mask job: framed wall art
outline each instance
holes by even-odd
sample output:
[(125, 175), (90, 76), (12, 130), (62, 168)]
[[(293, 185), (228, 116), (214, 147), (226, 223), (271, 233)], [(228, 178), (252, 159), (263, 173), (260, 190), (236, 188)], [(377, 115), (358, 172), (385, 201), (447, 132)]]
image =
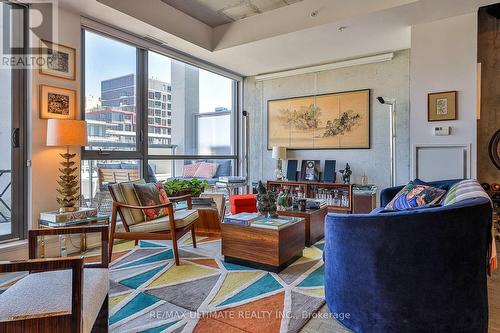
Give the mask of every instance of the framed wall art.
[(449, 92), (428, 93), (428, 121), (434, 121), (457, 120), (457, 91), (447, 91)]
[(39, 99), (40, 101), (40, 119), (49, 119), (53, 118), (58, 119), (76, 119), (76, 91), (68, 89), (46, 85), (40, 85)]
[(299, 97), (268, 101), (268, 126), (267, 145), (269, 150), (274, 146), (281, 146), (290, 149), (366, 149), (370, 148), (370, 89), (363, 90)]
[(70, 80), (75, 80), (76, 76), (76, 49), (60, 44), (53, 43), (49, 41), (41, 40), (41, 46), (40, 48), (41, 52), (40, 56), (44, 59), (40, 68), (40, 73)]

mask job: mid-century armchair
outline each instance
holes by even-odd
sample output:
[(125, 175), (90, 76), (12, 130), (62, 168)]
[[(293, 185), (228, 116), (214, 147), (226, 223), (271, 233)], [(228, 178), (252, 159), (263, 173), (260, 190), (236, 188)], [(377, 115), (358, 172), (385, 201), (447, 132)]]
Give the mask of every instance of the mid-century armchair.
[[(153, 206), (141, 206), (134, 191), (134, 184), (145, 184), (145, 180), (136, 180), (138, 181), (124, 182), (110, 185), (109, 187), (113, 202), (111, 224), (109, 248), (109, 259), (112, 255), (113, 241), (117, 239), (135, 240), (136, 244), (140, 240), (165, 240), (172, 239), (173, 249), (176, 265), (179, 265), (179, 258), (177, 240), (191, 230), (193, 245), (196, 249), (196, 241), (194, 225), (198, 219), (198, 211), (192, 209), (191, 195), (187, 195), (176, 197), (169, 197), (170, 202)], [(158, 218), (154, 220), (146, 221), (142, 210), (164, 208), (168, 208), (168, 215)], [(188, 208), (174, 211), (173, 202), (187, 201)], [(117, 217), (120, 216), (125, 231), (116, 231)]]
[[(76, 332), (108, 332), (108, 288), (109, 290), (107, 249), (108, 243), (108, 225), (95, 225), (89, 226), (74, 227), (51, 229), (35, 229), (29, 231), (29, 260), (0, 263), (0, 273), (8, 273), (28, 271), (30, 273), (5, 290), (0, 296), (0, 332), (10, 333), (19, 332), (27, 333), (44, 332), (57, 333)], [(96, 233), (101, 232), (101, 263), (85, 264), (83, 257), (68, 257), (48, 259), (37, 259), (37, 237), (42, 236), (87, 233)]]

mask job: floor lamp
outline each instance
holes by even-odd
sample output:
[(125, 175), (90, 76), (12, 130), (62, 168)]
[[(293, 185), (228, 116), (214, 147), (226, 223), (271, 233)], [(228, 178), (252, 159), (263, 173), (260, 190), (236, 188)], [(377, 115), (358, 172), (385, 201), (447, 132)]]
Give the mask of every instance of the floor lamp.
[(381, 97), (377, 97), (377, 99), (381, 104), (388, 105), (390, 114), (389, 116), (390, 128), (390, 135), (389, 133), (390, 139), (390, 186), (392, 187), (396, 185), (396, 149), (395, 145), (396, 141), (396, 127), (395, 129), (396, 113), (395, 108), (396, 100), (395, 98)]

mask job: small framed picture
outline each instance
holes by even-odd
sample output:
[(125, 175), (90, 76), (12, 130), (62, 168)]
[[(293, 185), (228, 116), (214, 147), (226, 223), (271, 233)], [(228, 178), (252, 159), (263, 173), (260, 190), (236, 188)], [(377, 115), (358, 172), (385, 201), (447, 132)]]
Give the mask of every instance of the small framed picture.
[(428, 96), (428, 121), (432, 121), (457, 120), (457, 91), (447, 91), (449, 92), (429, 93)]
[(45, 85), (40, 85), (40, 93), (39, 97), (40, 101), (40, 119), (49, 119), (53, 118), (58, 119), (76, 119), (76, 91), (74, 90)]
[(320, 161), (318, 160), (304, 160), (302, 161), (301, 170), (301, 180), (304, 181), (314, 181), (318, 182), (320, 179)]
[(76, 60), (76, 51), (74, 48), (63, 45), (50, 42), (49, 41), (41, 40), (40, 55), (44, 60), (40, 68), (40, 73), (70, 80), (75, 80), (76, 76), (76, 68), (75, 64)]

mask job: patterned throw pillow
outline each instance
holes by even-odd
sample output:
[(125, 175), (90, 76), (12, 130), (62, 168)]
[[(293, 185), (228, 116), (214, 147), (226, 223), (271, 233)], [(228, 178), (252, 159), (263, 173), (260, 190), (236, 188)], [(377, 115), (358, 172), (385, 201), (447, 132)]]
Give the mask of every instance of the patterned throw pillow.
[(443, 204), (444, 206), (456, 203), (467, 199), (479, 197), (484, 197), (490, 200), (490, 198), (478, 182), (474, 179), (467, 179), (458, 182), (451, 186), (451, 187), (446, 195), (443, 200)]
[(201, 163), (199, 162), (196, 163), (184, 165), (183, 170), (183, 177), (190, 178), (196, 177), (195, 176), (195, 174), (198, 169), (199, 168)]
[(213, 178), (217, 171), (219, 164), (215, 163), (201, 162), (199, 167), (196, 171), (194, 177), (197, 178), (201, 178), (208, 179)]
[(402, 210), (414, 208), (420, 208), (427, 207), (439, 201), (440, 199), (446, 192), (445, 190), (432, 187), (427, 185), (417, 184), (413, 182), (409, 182), (387, 205), (385, 208), (387, 210)]
[[(155, 184), (150, 183), (146, 184), (134, 184), (134, 189), (139, 202), (140, 202), (141, 206), (153, 206), (170, 202), (164, 189), (163, 184), (159, 182)], [(143, 211), (146, 221), (150, 221), (168, 215), (168, 210), (166, 206), (161, 208), (153, 209), (144, 209)]]

